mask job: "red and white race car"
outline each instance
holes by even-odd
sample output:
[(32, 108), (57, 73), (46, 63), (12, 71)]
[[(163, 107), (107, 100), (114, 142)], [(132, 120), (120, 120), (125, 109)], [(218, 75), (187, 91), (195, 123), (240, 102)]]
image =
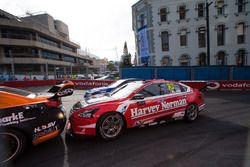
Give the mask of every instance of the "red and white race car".
[(109, 94), (95, 98), (77, 102), (71, 109), (69, 121), (67, 125), (68, 133), (75, 135), (90, 135), (95, 136), (97, 135), (106, 140), (110, 140), (115, 139), (122, 133), (124, 129), (138, 126), (142, 126), (164, 122), (165, 120), (172, 119), (183, 119), (190, 122), (196, 120), (200, 112), (205, 106), (203, 95), (200, 91), (178, 82), (162, 80), (150, 80), (148, 81), (137, 81), (126, 84)]

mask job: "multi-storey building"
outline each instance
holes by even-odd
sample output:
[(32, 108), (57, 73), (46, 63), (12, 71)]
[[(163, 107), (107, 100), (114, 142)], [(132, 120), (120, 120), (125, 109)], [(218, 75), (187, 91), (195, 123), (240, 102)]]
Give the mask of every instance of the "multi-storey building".
[(210, 65), (240, 65), (238, 66), (250, 65), (250, 60), (249, 56), (250, 48), (250, 4), (248, 0), (163, 0), (141, 0), (132, 6), (133, 28), (135, 35), (136, 47), (138, 60), (138, 64), (141, 65), (145, 64), (155, 66), (180, 66), (207, 65), (207, 61), (206, 10), (206, 4), (213, 3), (209, 6), (210, 52)]
[(24, 17), (17, 17), (2, 10), (0, 10), (0, 74), (9, 74), (18, 76), (27, 75), (36, 75), (41, 77), (44, 76), (56, 76), (58, 77), (66, 74), (79, 74), (98, 70), (99, 67), (93, 63), (94, 59), (86, 55), (81, 55), (79, 52), (80, 46), (69, 39), (69, 35), (68, 26), (60, 20), (54, 20), (53, 17), (46, 13), (31, 15)]

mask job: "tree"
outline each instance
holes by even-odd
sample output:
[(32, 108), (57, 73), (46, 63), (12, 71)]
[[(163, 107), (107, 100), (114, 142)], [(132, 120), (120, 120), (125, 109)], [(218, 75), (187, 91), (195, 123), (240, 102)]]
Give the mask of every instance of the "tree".
[(115, 65), (113, 61), (109, 61), (107, 65), (107, 69), (110, 71), (116, 71), (116, 69)]
[(132, 66), (131, 61), (131, 55), (128, 51), (127, 44), (125, 41), (123, 51), (123, 55), (121, 57), (121, 62), (120, 66), (123, 67), (131, 67)]

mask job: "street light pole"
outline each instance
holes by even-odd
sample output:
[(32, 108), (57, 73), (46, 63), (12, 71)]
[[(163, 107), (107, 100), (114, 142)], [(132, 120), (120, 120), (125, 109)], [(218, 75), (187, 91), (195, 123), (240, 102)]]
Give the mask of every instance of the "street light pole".
[(210, 2), (210, 3), (206, 0), (206, 28), (207, 32), (206, 30), (207, 34), (207, 64), (209, 67), (210, 63), (210, 36), (209, 21), (209, 6), (214, 2)]

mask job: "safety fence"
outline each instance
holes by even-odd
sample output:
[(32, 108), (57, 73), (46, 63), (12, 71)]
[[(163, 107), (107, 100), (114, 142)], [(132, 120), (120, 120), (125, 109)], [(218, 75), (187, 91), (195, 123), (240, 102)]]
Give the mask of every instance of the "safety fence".
[(123, 78), (132, 78), (153, 79), (157, 79), (178, 80), (250, 80), (250, 66), (238, 67), (240, 66), (189, 66), (187, 67), (174, 66), (170, 67), (137, 67), (121, 68), (120, 73), (120, 77)]

